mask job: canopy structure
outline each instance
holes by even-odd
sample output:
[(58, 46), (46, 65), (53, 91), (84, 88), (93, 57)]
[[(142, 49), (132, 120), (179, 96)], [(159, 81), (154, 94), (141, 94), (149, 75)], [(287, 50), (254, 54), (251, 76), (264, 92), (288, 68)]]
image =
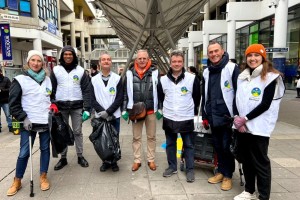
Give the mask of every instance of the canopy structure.
[(167, 61), (168, 55), (167, 51), (170, 49), (176, 49), (175, 44), (181, 37), (194, 20), (201, 15), (200, 10), (208, 0), (98, 0), (94, 3), (101, 7), (109, 21), (119, 37), (127, 48), (131, 49), (131, 54), (126, 66), (127, 67), (134, 53), (138, 49), (148, 49), (151, 58), (156, 61), (163, 72), (167, 72), (168, 59)]

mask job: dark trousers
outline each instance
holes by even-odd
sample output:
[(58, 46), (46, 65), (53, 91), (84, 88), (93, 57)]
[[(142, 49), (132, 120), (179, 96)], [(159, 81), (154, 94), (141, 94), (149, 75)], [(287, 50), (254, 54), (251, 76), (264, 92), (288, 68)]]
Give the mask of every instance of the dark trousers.
[(241, 154), (243, 157), (243, 170), (246, 184), (245, 185), (245, 191), (251, 193), (255, 193), (255, 178), (257, 181), (257, 187), (259, 195), (259, 200), (267, 200), (270, 198), (271, 184), (271, 165), (268, 156), (269, 137), (258, 136), (247, 133), (237, 133), (238, 141), (241, 149)]
[(235, 162), (234, 157), (230, 151), (230, 146), (232, 139), (232, 131), (231, 127), (225, 126), (222, 126), (218, 127), (211, 127), (212, 135), (213, 136), (214, 148), (217, 154), (218, 162), (218, 171), (228, 178), (232, 178), (232, 175), (235, 169)]
[[(185, 160), (186, 164), (186, 172), (190, 171), (194, 169), (194, 135), (192, 131), (189, 133), (180, 133), (183, 141), (184, 155)], [(170, 168), (174, 170), (177, 170), (177, 159), (176, 155), (177, 149), (177, 133), (175, 133), (165, 132), (166, 140), (166, 150), (168, 163)]]
[[(300, 97), (300, 88), (297, 88), (297, 97)], [(300, 80), (299, 79), (299, 81), (300, 81)]]

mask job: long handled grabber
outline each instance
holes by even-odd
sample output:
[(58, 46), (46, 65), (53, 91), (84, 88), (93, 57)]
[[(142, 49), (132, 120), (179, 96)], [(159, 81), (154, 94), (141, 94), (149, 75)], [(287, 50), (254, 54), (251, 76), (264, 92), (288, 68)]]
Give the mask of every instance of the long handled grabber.
[(33, 180), (33, 171), (32, 156), (32, 138), (31, 131), (29, 131), (30, 136), (29, 137), (29, 149), (30, 165), (30, 197), (34, 197), (33, 188), (34, 187)]

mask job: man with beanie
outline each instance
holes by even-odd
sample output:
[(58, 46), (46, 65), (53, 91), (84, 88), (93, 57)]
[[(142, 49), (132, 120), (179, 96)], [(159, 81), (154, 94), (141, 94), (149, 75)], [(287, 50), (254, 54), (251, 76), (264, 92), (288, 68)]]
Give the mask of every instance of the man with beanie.
[(235, 167), (235, 163), (234, 158), (230, 151), (230, 146), (232, 134), (232, 126), (231, 117), (233, 117), (233, 107), (232, 107), (236, 90), (238, 73), (239, 75), (239, 70), (237, 65), (229, 61), (228, 53), (223, 50), (222, 46), (218, 43), (213, 41), (208, 45), (207, 50), (209, 59), (207, 65), (208, 67), (203, 71), (202, 100), (202, 115), (203, 125), (206, 129), (211, 128), (213, 138), (214, 148), (217, 154), (218, 162), (218, 173), (214, 176), (208, 179), (208, 183), (214, 184), (222, 182), (221, 189), (225, 191), (232, 189), (232, 177)]
[[(61, 53), (60, 60), (59, 58), (60, 65), (54, 67), (52, 72), (50, 76), (52, 84), (53, 90), (51, 97), (53, 103), (50, 108), (55, 111), (59, 110), (61, 112), (66, 123), (69, 123), (69, 117), (71, 117), (73, 131), (74, 135), (76, 151), (78, 159), (78, 163), (83, 167), (88, 167), (89, 165), (85, 158), (83, 156), (83, 145), (82, 122), (86, 120), (90, 117), (90, 101), (89, 78), (82, 67), (78, 65), (78, 59), (75, 52), (74, 48), (70, 46), (66, 46), (62, 49)], [(61, 154), (61, 158), (57, 164), (55, 165), (54, 170), (59, 170), (68, 164), (67, 159), (67, 147)]]
[[(12, 125), (12, 120), (10, 116), (8, 101), (9, 95), (9, 89), (11, 85), (11, 81), (6, 77), (4, 76), (2, 70), (2, 66), (0, 69), (0, 108), (2, 108), (6, 117), (6, 119), (8, 126), (9, 132), (13, 132)], [(1, 110), (0, 112), (0, 133), (2, 128), (1, 119)]]

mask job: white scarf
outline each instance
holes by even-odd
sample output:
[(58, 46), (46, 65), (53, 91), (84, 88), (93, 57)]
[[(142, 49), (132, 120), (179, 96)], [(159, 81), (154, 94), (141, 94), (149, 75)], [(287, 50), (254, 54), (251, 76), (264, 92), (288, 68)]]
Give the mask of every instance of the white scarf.
[(246, 80), (247, 79), (250, 83), (251, 79), (255, 78), (260, 75), (263, 68), (263, 65), (262, 64), (260, 65), (253, 70), (252, 74), (250, 74), (250, 68), (246, 68), (238, 77), (238, 79), (242, 80)]

